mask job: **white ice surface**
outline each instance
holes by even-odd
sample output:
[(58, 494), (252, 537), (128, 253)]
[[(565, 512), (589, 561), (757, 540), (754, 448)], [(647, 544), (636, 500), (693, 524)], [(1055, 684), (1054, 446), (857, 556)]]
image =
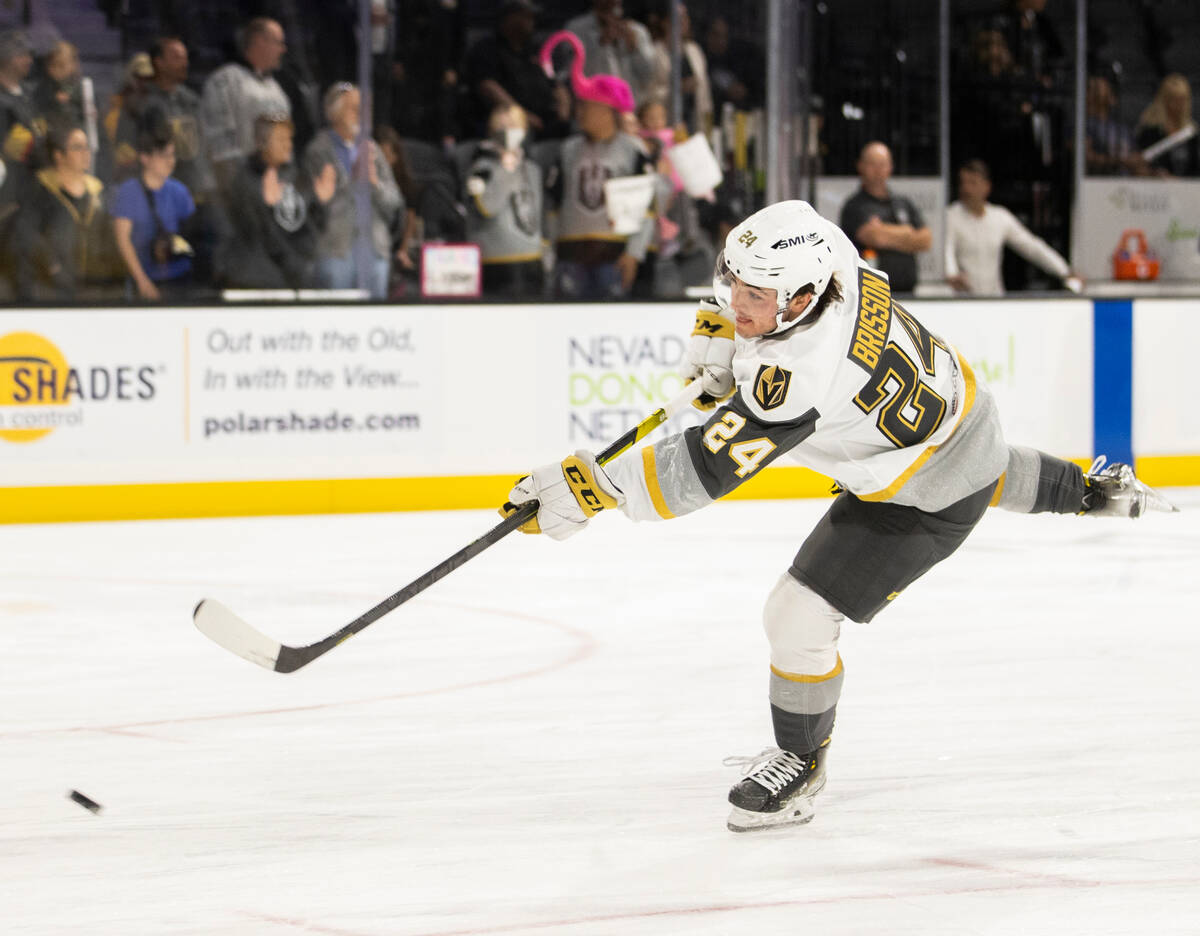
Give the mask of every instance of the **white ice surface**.
[[(992, 512), (963, 548), (868, 625), (844, 625), (845, 684), (826, 787), (811, 825), (742, 836), (725, 831), (726, 754), (752, 754), (771, 743), (761, 601), (826, 504), (818, 501), (724, 504), (672, 523), (635, 526), (609, 515), (566, 545), (514, 535), (306, 669), (287, 676), (263, 670), (210, 643), (190, 624), (198, 599), (215, 596), (272, 637), (295, 644), (325, 636), (458, 549), (497, 521), (487, 512), (0, 527), (0, 934), (279, 936), (754, 934), (1194, 934), (1200, 931), (1200, 491), (1171, 491), (1185, 512), (1133, 522)], [(66, 798), (74, 787), (104, 806), (93, 816)]]

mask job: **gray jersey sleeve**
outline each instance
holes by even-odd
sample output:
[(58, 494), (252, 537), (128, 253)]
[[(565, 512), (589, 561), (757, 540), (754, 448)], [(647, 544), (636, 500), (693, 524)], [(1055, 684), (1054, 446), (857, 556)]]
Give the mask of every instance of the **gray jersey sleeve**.
[(626, 496), (621, 510), (633, 520), (667, 519), (689, 513), (721, 498), (814, 432), (819, 415), (814, 407), (790, 422), (766, 422), (752, 413), (737, 394), (725, 406), (719, 408), (703, 426), (694, 427), (624, 457), (604, 469)]

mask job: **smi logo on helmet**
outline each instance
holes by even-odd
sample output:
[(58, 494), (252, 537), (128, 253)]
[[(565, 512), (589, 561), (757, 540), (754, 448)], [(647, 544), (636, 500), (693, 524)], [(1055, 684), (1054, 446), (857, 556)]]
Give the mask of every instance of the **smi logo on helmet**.
[(156, 394), (155, 378), (159, 368), (129, 365), (76, 367), (69, 364), (61, 350), (45, 336), (30, 332), (14, 332), (0, 336), (0, 439), (12, 442), (31, 442), (49, 435), (56, 428), (82, 425), (83, 402), (151, 400)]
[(791, 246), (808, 245), (815, 245), (821, 243), (823, 239), (822, 235), (816, 231), (805, 235), (800, 235), (783, 238), (771, 244), (771, 248), (775, 250), (780, 250)]

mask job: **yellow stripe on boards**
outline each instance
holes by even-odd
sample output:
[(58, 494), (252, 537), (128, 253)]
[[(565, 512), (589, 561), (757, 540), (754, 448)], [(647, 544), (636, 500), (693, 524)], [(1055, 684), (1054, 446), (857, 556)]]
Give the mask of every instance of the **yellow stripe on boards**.
[(518, 473), (501, 475), (446, 477), (252, 481), (0, 488), (0, 523), (21, 523), (311, 514), (494, 508), (503, 503)]
[[(0, 487), (0, 523), (24, 523), (401, 511), (406, 510), (493, 509), (503, 502), (520, 471), (499, 475), (354, 479), (294, 480), (12, 487)], [(829, 497), (831, 480), (803, 467), (766, 467), (722, 500), (755, 500)], [(1192, 456), (1147, 456), (1136, 460), (1137, 474), (1149, 485), (1159, 487), (1200, 485), (1200, 455)], [(661, 497), (656, 471), (646, 473), (652, 498)], [(653, 447), (643, 448), (643, 460), (653, 460)], [(1086, 469), (1090, 459), (1070, 459)], [(665, 501), (654, 505), (670, 517)]]
[(1135, 472), (1140, 480), (1152, 487), (1164, 487), (1200, 485), (1200, 455), (1173, 455), (1171, 456), (1140, 456), (1135, 458)]
[(771, 672), (775, 675), (787, 681), (801, 683), (818, 683), (830, 680), (840, 675), (843, 671), (843, 665), (839, 654), (835, 667), (826, 674), (818, 675), (808, 675), (788, 673), (780, 670), (773, 665), (770, 666)]

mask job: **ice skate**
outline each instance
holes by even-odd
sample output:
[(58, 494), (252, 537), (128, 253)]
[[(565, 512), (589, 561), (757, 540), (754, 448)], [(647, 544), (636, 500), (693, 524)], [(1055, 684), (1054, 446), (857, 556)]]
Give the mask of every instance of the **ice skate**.
[(1087, 490), (1083, 499), (1083, 513), (1090, 516), (1111, 516), (1137, 518), (1147, 510), (1178, 512), (1177, 508), (1165, 498), (1136, 478), (1131, 466), (1117, 462), (1106, 466), (1106, 456), (1100, 455), (1095, 460), (1085, 475)]
[(725, 764), (746, 767), (745, 776), (731, 788), (728, 799), (733, 806), (726, 823), (729, 831), (740, 832), (806, 823), (813, 819), (815, 797), (825, 785), (826, 777), (824, 765), (828, 746), (828, 739), (818, 750), (801, 755), (777, 748), (767, 749), (756, 757), (726, 758)]

